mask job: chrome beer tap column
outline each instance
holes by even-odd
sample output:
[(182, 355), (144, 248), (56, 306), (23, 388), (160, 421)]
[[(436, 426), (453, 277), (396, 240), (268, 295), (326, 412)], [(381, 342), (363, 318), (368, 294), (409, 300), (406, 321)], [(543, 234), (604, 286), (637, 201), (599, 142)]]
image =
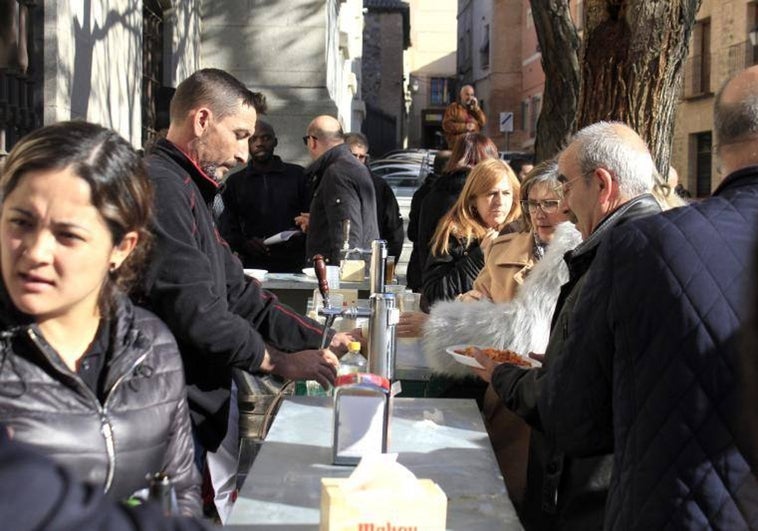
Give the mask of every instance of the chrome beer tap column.
[(383, 240), (374, 240), (372, 244), (370, 275), (371, 294), (369, 301), (370, 315), (369, 319), (368, 362), (369, 372), (386, 378), (390, 381), (394, 379), (395, 365), (395, 328), (399, 320), (399, 313), (394, 294), (385, 292), (384, 280), (387, 255), (387, 242)]
[(318, 286), (323, 302), (323, 307), (318, 310), (318, 314), (325, 317), (325, 325), (322, 335), (320, 348), (323, 349), (327, 347), (327, 343), (328, 333), (332, 326), (337, 316), (353, 319), (370, 317), (369, 311), (363, 308), (351, 307), (344, 309), (341, 307), (333, 307), (330, 302), (329, 295), (329, 285), (326, 276), (325, 262), (322, 255), (318, 254), (313, 257), (314, 270), (318, 281)]

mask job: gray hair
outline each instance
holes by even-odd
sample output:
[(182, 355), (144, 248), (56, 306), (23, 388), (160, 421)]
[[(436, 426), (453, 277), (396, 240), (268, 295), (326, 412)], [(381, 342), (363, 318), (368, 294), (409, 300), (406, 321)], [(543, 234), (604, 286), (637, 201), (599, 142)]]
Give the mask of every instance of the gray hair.
[(613, 173), (618, 184), (620, 193), (623, 197), (632, 198), (642, 194), (651, 192), (655, 183), (653, 176), (657, 173), (654, 162), (651, 155), (641, 139), (639, 143), (630, 141), (629, 136), (619, 132), (619, 126), (629, 128), (624, 123), (601, 121), (586, 127), (576, 133), (575, 137), (577, 158), (581, 172), (586, 176), (598, 168), (604, 168)]
[(722, 101), (723, 87), (717, 97), (714, 107), (714, 127), (718, 145), (727, 145), (758, 135), (758, 94), (752, 93), (736, 102), (726, 103)]
[[(559, 179), (560, 173), (558, 167), (557, 159), (544, 160), (538, 164), (527, 174), (522, 183), (520, 193), (520, 200), (524, 201), (528, 200), (529, 192), (536, 186), (546, 184), (561, 199), (563, 198), (562, 187)], [(521, 216), (521, 221), (526, 229), (533, 229), (528, 209), (522, 209)]]
[(520, 200), (528, 200), (528, 195), (531, 189), (537, 185), (546, 184), (555, 191), (558, 197), (562, 198), (562, 188), (559, 181), (559, 176), (558, 163), (554, 158), (540, 163), (533, 168), (527, 175), (522, 183), (520, 195)]

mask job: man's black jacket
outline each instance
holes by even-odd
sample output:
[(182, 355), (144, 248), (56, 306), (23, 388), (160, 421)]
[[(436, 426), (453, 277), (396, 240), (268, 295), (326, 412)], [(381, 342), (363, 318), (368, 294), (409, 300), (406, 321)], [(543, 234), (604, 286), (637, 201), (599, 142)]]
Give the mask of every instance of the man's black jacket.
[(332, 148), (323, 154), (306, 169), (306, 174), (310, 175), (313, 194), (310, 210), (310, 222), (308, 230), (306, 246), (306, 259), (310, 261), (315, 254), (322, 254), (328, 263), (339, 264), (343, 240), (342, 227), (343, 220), (347, 219), (351, 221), (349, 244), (351, 248), (370, 249), (372, 241), (379, 237), (376, 206), (376, 195), (368, 168), (354, 157), (345, 143)]
[(220, 233), (242, 260), (246, 267), (262, 268), (274, 272), (300, 272), (305, 262), (305, 234), (300, 234), (285, 242), (270, 246), (267, 253), (250, 247), (247, 242), (252, 239), (264, 239), (282, 231), (297, 230), (294, 218), (304, 212), (309, 212), (311, 194), (303, 168), (299, 165), (284, 163), (278, 156), (274, 156), (270, 169), (263, 171), (250, 161), (245, 169), (229, 176), (224, 185), (222, 193), (224, 208), (218, 220)]
[(319, 346), (322, 326), (279, 303), (274, 295), (262, 289), (258, 281), (245, 276), (240, 263), (220, 236), (213, 223), (210, 207), (217, 190), (217, 184), (197, 167), (185, 154), (169, 141), (161, 139), (147, 161), (149, 175), (155, 187), (155, 243), (144, 279), (145, 305), (163, 319), (176, 337), (185, 365), (191, 416), (203, 446), (211, 450), (216, 449), (226, 432), (232, 367), (255, 373), (262, 362), (266, 343), (270, 343), (282, 350), (291, 352)]

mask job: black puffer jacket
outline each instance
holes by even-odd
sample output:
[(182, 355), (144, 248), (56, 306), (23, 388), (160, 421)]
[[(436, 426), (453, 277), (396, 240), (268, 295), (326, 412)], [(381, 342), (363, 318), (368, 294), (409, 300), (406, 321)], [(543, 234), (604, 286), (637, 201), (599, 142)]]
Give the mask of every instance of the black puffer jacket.
[(80, 377), (69, 369), (42, 336), (38, 327), (14, 312), (6, 296), (2, 293), (0, 320), (0, 423), (12, 428), (16, 440), (27, 443), (64, 466), (82, 480), (99, 485), (115, 499), (122, 499), (147, 486), (145, 474), (163, 471), (170, 476), (176, 489), (181, 513), (187, 515), (199, 515), (199, 477), (193, 462), (193, 446), (181, 358), (173, 336), (159, 319), (145, 310), (134, 306), (125, 296), (119, 299), (112, 327), (111, 357), (106, 366), (106, 396), (102, 404)]
[(451, 236), (449, 240), (449, 252), (438, 256), (430, 254), (423, 275), (423, 294), (426, 301), (430, 306), (437, 301), (454, 299), (458, 294), (464, 293), (472, 289), (474, 281), (484, 266), (484, 255), (477, 240), (473, 241), (468, 247), (465, 241), (460, 241), (456, 238)]
[(418, 252), (418, 259), (422, 269), (422, 277), (429, 259), (430, 251), (430, 243), (440, 220), (455, 203), (464, 185), (470, 169), (464, 169), (449, 173), (444, 173), (434, 180), (429, 191), (422, 201), (419, 215), (417, 232)]

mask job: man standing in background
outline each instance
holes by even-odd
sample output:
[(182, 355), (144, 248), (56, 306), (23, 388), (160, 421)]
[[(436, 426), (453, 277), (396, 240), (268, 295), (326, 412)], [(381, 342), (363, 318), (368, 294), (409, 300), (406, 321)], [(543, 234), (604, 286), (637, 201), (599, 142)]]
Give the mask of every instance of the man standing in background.
[(344, 134), (340, 124), (333, 116), (321, 115), (312, 120), (303, 139), (314, 162), (306, 169), (306, 174), (310, 176), (313, 193), (309, 216), (299, 217), (297, 221), (307, 234), (306, 258), (309, 262), (315, 254), (321, 254), (327, 263), (338, 265), (340, 261), (340, 252), (343, 246), (343, 224), (345, 220), (350, 220), (349, 248), (369, 249), (372, 241), (379, 238), (374, 187), (367, 167), (359, 162), (344, 143)]
[(469, 85), (464, 85), (461, 89), (459, 95), (459, 101), (451, 103), (446, 109), (443, 117), (442, 126), (449, 149), (453, 149), (457, 138), (469, 132), (480, 132), (486, 123), (486, 118), (478, 103), (473, 86)]
[[(230, 176), (224, 184), (222, 193), (224, 208), (219, 218), (219, 231), (239, 257), (245, 267), (265, 269), (271, 272), (300, 272), (305, 262), (305, 235), (295, 225), (294, 218), (302, 212), (308, 211), (310, 202), (310, 192), (302, 166), (283, 162), (274, 152), (278, 142), (273, 126), (258, 119), (254, 133), (249, 140), (250, 159), (245, 169)], [(264, 240), (283, 231), (298, 231), (285, 241), (265, 246)]]
[[(368, 168), (376, 194), (379, 237), (387, 242), (388, 256), (394, 256), (396, 264), (399, 260), (405, 236), (402, 218), (397, 200), (391, 187), (383, 178), (376, 175)], [(369, 146), (367, 137), (361, 133), (348, 133), (345, 137), (345, 141), (354, 157), (360, 162), (367, 166)]]

